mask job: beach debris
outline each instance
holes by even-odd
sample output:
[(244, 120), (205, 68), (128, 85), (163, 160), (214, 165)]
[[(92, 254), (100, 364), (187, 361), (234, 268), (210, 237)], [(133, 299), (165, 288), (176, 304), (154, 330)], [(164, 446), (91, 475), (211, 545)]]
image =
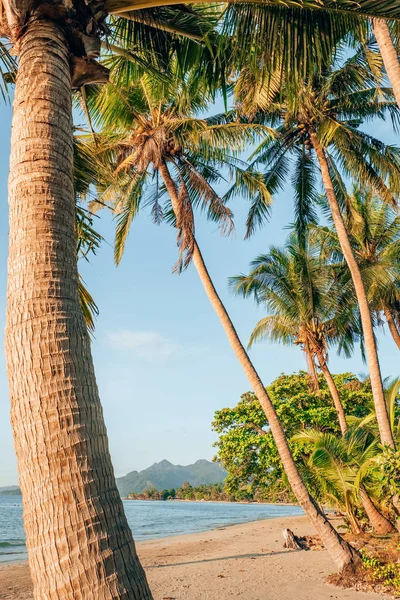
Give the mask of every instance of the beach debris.
[(298, 537), (288, 528), (283, 528), (282, 533), (284, 540), (284, 546), (282, 547), (295, 550), (302, 550), (303, 548)]
[(322, 550), (324, 547), (322, 541), (318, 535), (308, 535), (300, 537), (295, 535), (292, 530), (285, 528), (282, 531), (284, 539), (284, 548), (296, 550)]

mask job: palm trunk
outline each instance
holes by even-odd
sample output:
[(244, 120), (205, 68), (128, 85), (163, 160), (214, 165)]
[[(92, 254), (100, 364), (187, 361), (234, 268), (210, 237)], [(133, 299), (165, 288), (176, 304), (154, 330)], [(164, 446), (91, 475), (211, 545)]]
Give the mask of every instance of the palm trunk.
[[(359, 561), (359, 555), (335, 530), (309, 493), (299, 473), (288, 444), (284, 431), (268, 394), (246, 351), (239, 338), (232, 322), (214, 286), (196, 241), (192, 259), (209, 300), (218, 317), (235, 354), (243, 369), (265, 413), (290, 485), (297, 500), (317, 530), (323, 542), (339, 569), (352, 566)], [(167, 165), (164, 161), (159, 167), (159, 171), (170, 197), (174, 212), (177, 217), (180, 211), (180, 203), (175, 184), (170, 175)]]
[(347, 424), (345, 414), (342, 403), (340, 399), (338, 391), (336, 385), (328, 367), (323, 357), (318, 356), (318, 360), (320, 365), (321, 370), (324, 376), (328, 386), (337, 414), (340, 428), (342, 435), (345, 435), (347, 428)]
[(359, 268), (354, 256), (337, 200), (324, 151), (320, 144), (316, 132), (311, 130), (310, 135), (311, 141), (319, 162), (323, 183), (338, 237), (344, 257), (350, 271), (360, 311), (364, 339), (376, 414), (382, 444), (386, 444), (393, 448), (395, 446), (387, 411), (377, 350), (369, 306), (364, 286)]
[(370, 523), (373, 529), (376, 533), (380, 535), (384, 535), (395, 531), (395, 529), (391, 522), (387, 519), (384, 516), (376, 507), (364, 486), (360, 486), (359, 491), (359, 496)]
[(392, 336), (394, 341), (399, 349), (400, 349), (400, 335), (395, 322), (392, 314), (390, 310), (387, 306), (384, 306), (384, 312), (389, 330)]
[(347, 516), (350, 526), (352, 532), (355, 536), (359, 536), (363, 531), (363, 530), (359, 521), (357, 517), (350, 507), (347, 512)]
[(49, 21), (36, 20), (27, 24), (20, 42), (19, 65), (14, 104), (9, 185), (9, 246), (6, 341), (7, 366), (11, 403), (11, 415), (24, 507), (24, 520), (30, 568), (34, 586), (34, 599), (41, 600), (151, 600), (152, 596), (139, 560), (116, 485), (108, 447), (107, 435), (94, 372), (89, 338), (79, 302), (74, 223), (73, 155), (71, 91), (68, 47), (62, 29)]
[(311, 378), (312, 384), (312, 391), (319, 393), (320, 389), (316, 367), (315, 363), (311, 354), (309, 346), (308, 341), (306, 341), (304, 350), (305, 352), (308, 369), (309, 374)]
[(374, 33), (382, 58), (384, 65), (398, 105), (400, 108), (400, 66), (398, 54), (394, 46), (386, 20), (376, 18), (371, 20)]

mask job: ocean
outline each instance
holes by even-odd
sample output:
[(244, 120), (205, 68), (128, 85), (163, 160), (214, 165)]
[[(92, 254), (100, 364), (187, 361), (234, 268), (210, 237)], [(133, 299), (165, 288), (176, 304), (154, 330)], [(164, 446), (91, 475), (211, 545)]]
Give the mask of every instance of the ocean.
[[(300, 507), (287, 505), (259, 504), (246, 504), (207, 502), (147, 501), (124, 501), (124, 506), (129, 524), (132, 530), (136, 541), (204, 531), (233, 524), (278, 517), (301, 515), (303, 511)], [(26, 559), (25, 539), (22, 518), (22, 502), (20, 496), (0, 496), (0, 563)]]

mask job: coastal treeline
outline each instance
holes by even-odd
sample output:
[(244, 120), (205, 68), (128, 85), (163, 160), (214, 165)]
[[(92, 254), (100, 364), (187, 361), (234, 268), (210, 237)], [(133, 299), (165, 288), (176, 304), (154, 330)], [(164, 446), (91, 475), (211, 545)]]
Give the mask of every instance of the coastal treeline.
[(268, 493), (264, 489), (264, 495), (257, 489), (253, 492), (250, 486), (239, 486), (236, 490), (231, 486), (227, 487), (225, 483), (218, 483), (204, 484), (197, 486), (192, 486), (189, 482), (185, 482), (180, 488), (172, 489), (157, 490), (157, 488), (149, 488), (140, 493), (132, 493), (128, 494), (127, 499), (132, 500), (159, 500), (163, 501), (170, 500), (195, 501), (254, 502), (266, 502), (270, 500)]
[(193, 487), (189, 482), (185, 482), (182, 486), (176, 489), (170, 489), (158, 490), (155, 488), (150, 488), (145, 490), (141, 493), (132, 493), (127, 496), (127, 499), (136, 500), (176, 500), (205, 501), (226, 501), (230, 500), (225, 491), (223, 483), (205, 484)]

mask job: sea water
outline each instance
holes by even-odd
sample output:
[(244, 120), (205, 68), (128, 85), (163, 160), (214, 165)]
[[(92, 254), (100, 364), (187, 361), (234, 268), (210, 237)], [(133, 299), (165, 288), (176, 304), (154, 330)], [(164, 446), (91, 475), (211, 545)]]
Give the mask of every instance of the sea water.
[[(288, 505), (206, 502), (154, 501), (127, 501), (123, 502), (129, 524), (132, 529), (135, 540), (143, 540), (204, 531), (234, 524), (277, 517), (294, 516), (304, 514), (299, 506)], [(22, 503), (21, 496), (0, 496), (0, 562), (9, 562), (26, 558), (25, 538), (22, 517)]]

